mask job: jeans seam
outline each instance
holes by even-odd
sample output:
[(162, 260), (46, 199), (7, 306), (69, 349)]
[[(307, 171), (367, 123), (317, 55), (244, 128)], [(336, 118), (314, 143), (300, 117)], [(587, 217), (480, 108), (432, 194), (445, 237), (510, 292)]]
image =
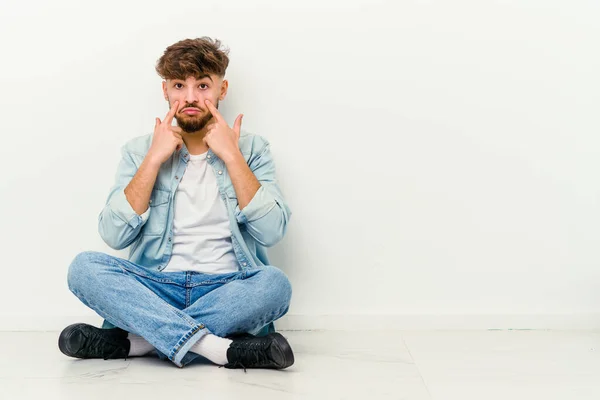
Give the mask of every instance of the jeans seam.
[[(189, 331), (182, 337), (171, 351), (171, 353), (168, 358), (172, 361), (174, 361), (177, 354), (180, 350), (191, 337), (196, 333), (202, 329), (206, 328), (204, 324), (195, 322), (190, 322), (185, 316), (185, 314), (179, 313), (176, 312), (176, 315), (180, 316), (182, 319), (191, 325), (192, 329)], [(85, 304), (93, 305), (92, 309), (96, 309), (100, 310), (103, 314), (109, 317), (112, 322), (117, 322), (119, 327), (126, 327), (125, 331), (132, 332), (133, 328), (131, 326), (120, 319), (114, 317), (96, 304), (94, 304), (81, 295), (76, 289), (70, 288), (71, 291)]]
[[(183, 320), (188, 324), (191, 326), (195, 326), (197, 323), (194, 319), (189, 319), (187, 315), (181, 312), (170, 304), (160, 296), (157, 295), (157, 298), (161, 301), (168, 306), (172, 313), (174, 314)], [(132, 272), (124, 268), (120, 265), (120, 264), (116, 263), (113, 265), (123, 270), (128, 272)]]
[(197, 324), (181, 338), (175, 346), (171, 351), (169, 358), (172, 361), (174, 361), (182, 347), (197, 333), (202, 330), (206, 328), (204, 324)]
[[(172, 313), (177, 316), (191, 327), (198, 325), (198, 322), (191, 318), (186, 314), (171, 305), (165, 300), (161, 297), (157, 296), (158, 299), (168, 306)], [(111, 318), (113, 321), (117, 321), (121, 322), (122, 326), (126, 326), (130, 329), (132, 328), (123, 321), (119, 319), (113, 317), (102, 309), (96, 305), (95, 306)], [(85, 299), (80, 293), (73, 288), (69, 287), (72, 292), (76, 294), (77, 297), (81, 299)], [(118, 264), (112, 264), (115, 266), (123, 270), (123, 268)], [(90, 301), (86, 299), (87, 303)]]
[[(100, 311), (111, 319), (111, 321), (117, 322), (123, 327), (128, 327), (127, 331), (131, 330), (132, 328), (127, 324), (123, 321), (118, 318), (113, 317), (110, 313), (107, 312), (96, 304), (94, 304), (94, 308), (91, 309), (98, 308)], [(80, 294), (80, 292), (75, 289), (71, 288), (70, 289), (81, 301), (85, 300), (84, 304), (87, 303), (92, 304), (92, 303)]]
[(120, 269), (133, 274), (152, 280), (163, 283), (169, 283), (173, 284), (178, 285), (178, 283), (166, 278), (156, 278), (148, 275), (141, 271), (133, 271), (126, 268), (120, 263), (116, 261), (113, 257), (102, 257), (102, 254), (100, 257), (103, 261), (107, 261), (113, 266), (120, 268)]
[(205, 286), (215, 284), (223, 284), (237, 280), (244, 279), (246, 275), (243, 271), (237, 271), (239, 272), (235, 275), (231, 277), (226, 279), (212, 280), (207, 280), (200, 282), (194, 283), (190, 283), (189, 286), (190, 287)]

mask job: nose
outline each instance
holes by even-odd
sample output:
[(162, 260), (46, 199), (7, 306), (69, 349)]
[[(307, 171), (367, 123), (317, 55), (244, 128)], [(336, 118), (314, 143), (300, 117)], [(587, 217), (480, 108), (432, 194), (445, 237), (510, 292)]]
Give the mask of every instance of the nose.
[(196, 92), (194, 87), (189, 87), (186, 93), (186, 95), (185, 99), (188, 105), (189, 104), (199, 104), (199, 97), (197, 92)]

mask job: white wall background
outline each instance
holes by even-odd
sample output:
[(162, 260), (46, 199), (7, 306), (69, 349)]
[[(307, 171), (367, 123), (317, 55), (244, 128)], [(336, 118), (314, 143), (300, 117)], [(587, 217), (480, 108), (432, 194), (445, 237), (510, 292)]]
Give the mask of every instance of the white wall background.
[(156, 115), (162, 118), (167, 111), (154, 65), (167, 46), (184, 38), (208, 35), (220, 39), (230, 48), (229, 93), (221, 108), (231, 124), (238, 113), (244, 112), (244, 129), (263, 135), (271, 141), (281, 185), (293, 212), (287, 237), (271, 251), (272, 262), (286, 272), (294, 284), (292, 306), (282, 325), (291, 328), (390, 326), (475, 327), (507, 328), (600, 326), (600, 158), (600, 54), (600, 4), (595, 1), (466, 1), (375, 1), (345, 0), (176, 2), (108, 1), (0, 1), (0, 114), (1, 220), (0, 329), (56, 329), (79, 320), (102, 321), (69, 292), (66, 283), (67, 266), (79, 251), (96, 250), (126, 257), (104, 245), (97, 232), (97, 216), (105, 202), (120, 157), (119, 148), (129, 138), (151, 132)]

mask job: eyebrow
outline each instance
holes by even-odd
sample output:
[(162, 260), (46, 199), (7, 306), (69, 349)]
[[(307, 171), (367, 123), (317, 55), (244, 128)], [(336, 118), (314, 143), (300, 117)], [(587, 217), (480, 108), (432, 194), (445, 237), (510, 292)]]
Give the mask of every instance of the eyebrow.
[[(197, 79), (200, 81), (205, 78), (207, 78), (212, 82), (214, 83), (212, 79), (209, 74), (206, 74), (199, 77), (201, 78)], [(184, 80), (180, 79), (174, 79), (171, 81), (176, 82), (185, 82)]]

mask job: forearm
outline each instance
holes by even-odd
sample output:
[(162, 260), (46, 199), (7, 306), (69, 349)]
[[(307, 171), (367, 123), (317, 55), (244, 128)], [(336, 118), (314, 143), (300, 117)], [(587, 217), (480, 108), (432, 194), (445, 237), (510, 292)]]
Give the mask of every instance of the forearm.
[(132, 179), (124, 190), (127, 200), (138, 215), (143, 214), (148, 208), (152, 190), (154, 186), (161, 164), (155, 161), (151, 158), (147, 156), (142, 163)]
[[(233, 183), (238, 201), (234, 214), (238, 224), (244, 225), (247, 232), (261, 245), (269, 247), (280, 241), (286, 233), (288, 222), (291, 216), (291, 211), (279, 187), (276, 177), (275, 165), (270, 151), (269, 144), (264, 138), (258, 136), (256, 140), (264, 143), (261, 150), (251, 157), (247, 162), (241, 153), (232, 155), (230, 159), (224, 159), (228, 172)], [(256, 147), (260, 148), (259, 142)]]
[(238, 199), (239, 209), (241, 210), (248, 205), (257, 192), (261, 185), (257, 178), (249, 167), (241, 153), (225, 161), (226, 166)]

